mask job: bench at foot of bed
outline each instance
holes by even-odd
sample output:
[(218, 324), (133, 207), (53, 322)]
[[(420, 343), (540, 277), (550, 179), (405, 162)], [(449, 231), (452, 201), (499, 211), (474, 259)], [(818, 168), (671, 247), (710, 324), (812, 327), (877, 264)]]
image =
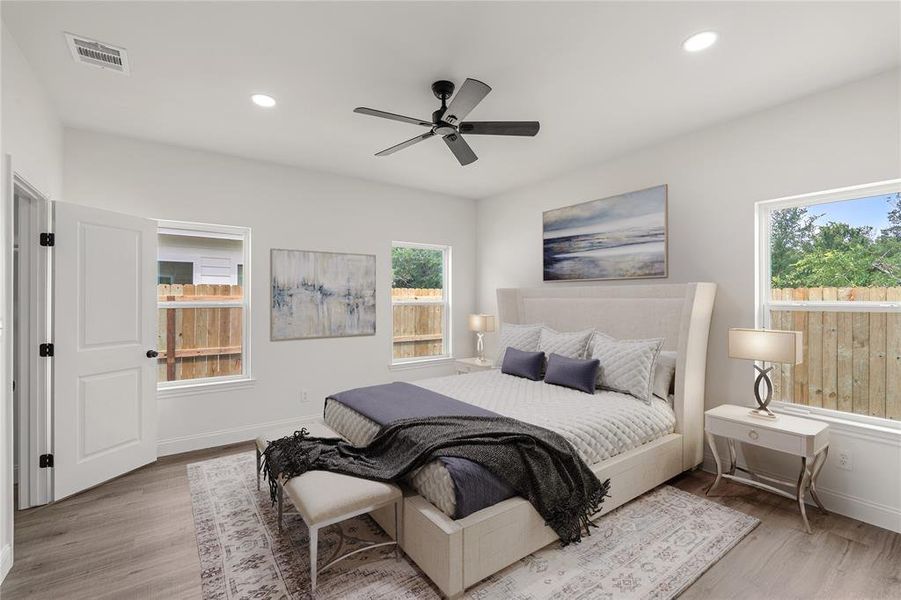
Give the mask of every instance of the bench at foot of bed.
[[(315, 592), (318, 574), (351, 555), (374, 548), (395, 545), (396, 559), (400, 560), (400, 547), (397, 541), (401, 539), (402, 517), (402, 494), (399, 487), (391, 483), (378, 482), (326, 471), (311, 471), (279, 483), (277, 495), (279, 533), (283, 527), (284, 514), (299, 514), (309, 529), (309, 545), (311, 590)], [(318, 533), (321, 528), (384, 508), (393, 514), (393, 537), (391, 541), (371, 544), (339, 556), (341, 545), (333, 556), (320, 569), (317, 564), (318, 550)], [(262, 435), (256, 440), (257, 454), (258, 488), (260, 484), (260, 470), (262, 454), (270, 441), (293, 433), (293, 431), (280, 431)], [(311, 424), (306, 427), (312, 437), (341, 437), (332, 430), (322, 424)], [(286, 512), (284, 508), (285, 495), (296, 510)]]

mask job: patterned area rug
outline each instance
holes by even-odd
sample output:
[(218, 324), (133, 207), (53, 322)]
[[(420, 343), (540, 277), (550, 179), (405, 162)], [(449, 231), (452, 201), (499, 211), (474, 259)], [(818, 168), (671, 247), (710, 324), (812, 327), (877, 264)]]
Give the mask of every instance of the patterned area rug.
[[(519, 600), (560, 599), (663, 599), (676, 597), (760, 523), (757, 519), (683, 491), (664, 485), (606, 515), (582, 542), (562, 548), (555, 542), (468, 590), (465, 598), (481, 600), (515, 598)], [(284, 534), (278, 534), (275, 508), (270, 505), (267, 487), (257, 491), (253, 453), (228, 456), (188, 465), (197, 540), (200, 554), (204, 600), (271, 599), (367, 600), (436, 599), (441, 596), (424, 574), (408, 559), (395, 560), (391, 546), (362, 552), (322, 573), (314, 597), (309, 590), (309, 564), (307, 528), (297, 515), (286, 516)], [(319, 545), (320, 565), (329, 559), (342, 542), (346, 551), (367, 542), (389, 539), (372, 519), (364, 515), (320, 531)]]

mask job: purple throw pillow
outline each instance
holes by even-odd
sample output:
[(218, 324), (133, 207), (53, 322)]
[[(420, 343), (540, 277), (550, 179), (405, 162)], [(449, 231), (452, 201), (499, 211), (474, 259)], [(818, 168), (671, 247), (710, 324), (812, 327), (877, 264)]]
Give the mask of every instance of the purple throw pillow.
[(563, 386), (594, 395), (597, 374), (600, 364), (599, 359), (589, 359), (585, 360), (566, 357), (552, 353), (548, 359), (545, 375), (545, 382), (550, 384)]
[(545, 358), (544, 352), (528, 352), (519, 350), (512, 347), (508, 347), (505, 352), (501, 368), (501, 372), (503, 373), (536, 381), (540, 380)]

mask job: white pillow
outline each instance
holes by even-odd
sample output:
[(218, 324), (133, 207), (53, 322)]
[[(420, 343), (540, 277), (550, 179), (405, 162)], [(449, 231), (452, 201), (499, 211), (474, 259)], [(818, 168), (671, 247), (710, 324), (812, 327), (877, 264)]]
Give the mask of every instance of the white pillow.
[(553, 353), (570, 358), (584, 359), (591, 338), (594, 333), (593, 329), (586, 330), (575, 332), (558, 332), (546, 326), (541, 329), (537, 351), (543, 351), (548, 357)]
[(597, 331), (591, 345), (590, 358), (599, 358), (600, 364), (598, 385), (603, 389), (629, 394), (649, 404), (653, 389), (653, 376), (655, 364), (663, 342), (662, 338), (643, 340), (617, 340)]
[(674, 378), (676, 366), (677, 352), (673, 351), (660, 351), (654, 368), (653, 383), (653, 394), (661, 399), (668, 400), (671, 390)]
[(531, 352), (536, 352), (538, 349), (539, 340), (543, 324), (517, 324), (501, 323), (498, 351), (496, 362), (496, 366), (502, 364), (507, 347), (512, 347), (522, 351)]

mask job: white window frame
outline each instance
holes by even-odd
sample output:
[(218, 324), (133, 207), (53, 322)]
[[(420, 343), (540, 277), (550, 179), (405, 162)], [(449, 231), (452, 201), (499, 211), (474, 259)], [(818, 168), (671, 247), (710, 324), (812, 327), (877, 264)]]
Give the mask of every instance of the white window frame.
[(180, 308), (205, 308), (242, 307), (242, 370), (241, 374), (174, 381), (159, 381), (157, 386), (159, 397), (178, 396), (209, 391), (219, 391), (225, 388), (237, 388), (244, 387), (253, 382), (251, 364), (251, 270), (251, 229), (247, 227), (166, 220), (157, 219), (158, 225), (158, 234), (162, 234), (238, 240), (242, 240), (243, 258), (243, 300), (207, 301), (157, 301), (157, 309)]
[[(434, 250), (442, 251), (443, 257), (443, 268), (442, 279), (444, 285), (443, 289), (442, 300), (431, 299), (413, 300), (401, 300), (395, 301), (392, 295), (390, 300), (392, 321), (391, 352), (391, 366), (406, 366), (427, 365), (439, 362), (446, 362), (453, 359), (452, 336), (452, 291), (451, 271), (452, 249), (449, 245), (393, 241), (391, 247), (391, 280), (393, 289), (393, 249), (397, 247)], [(427, 357), (419, 357), (395, 359), (393, 345), (393, 321), (395, 305), (426, 305), (435, 304), (444, 305), (443, 342), (443, 354)]]
[[(811, 206), (901, 192), (901, 178), (885, 181), (848, 187), (757, 202), (755, 208), (756, 277), (755, 282), (755, 323), (758, 328), (770, 327), (770, 314), (772, 310), (793, 311), (876, 312), (901, 313), (901, 302), (873, 301), (810, 300), (802, 301), (772, 300), (770, 251), (771, 215), (772, 211), (786, 208)], [(779, 412), (817, 416), (836, 423), (853, 424), (878, 429), (901, 432), (901, 422), (889, 419), (806, 405), (801, 405), (774, 400), (772, 406)]]

